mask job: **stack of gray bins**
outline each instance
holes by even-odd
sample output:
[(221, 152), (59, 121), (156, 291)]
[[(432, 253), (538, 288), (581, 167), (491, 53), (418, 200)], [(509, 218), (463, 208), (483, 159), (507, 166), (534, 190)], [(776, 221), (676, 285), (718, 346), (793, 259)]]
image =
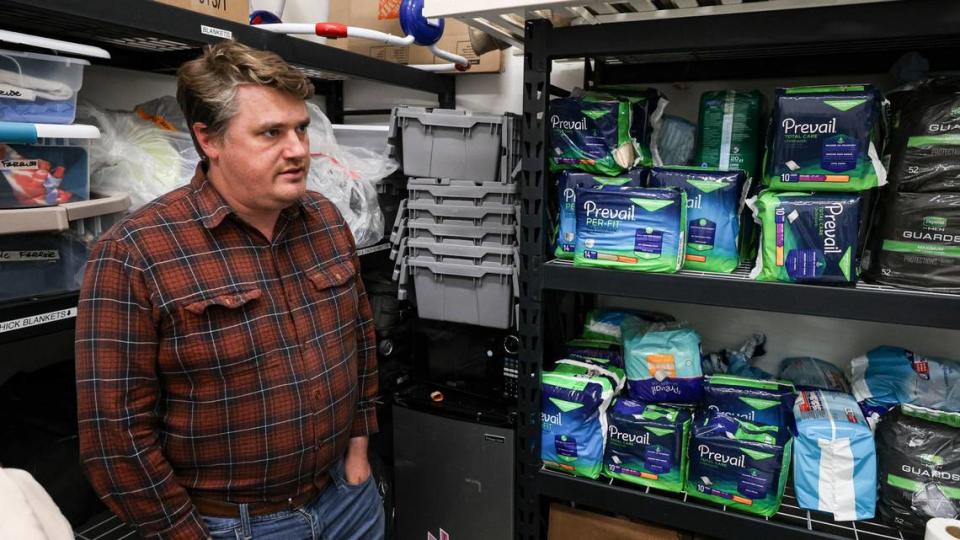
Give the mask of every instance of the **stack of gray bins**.
[[(391, 233), (392, 256), (395, 261), (394, 277), (399, 283), (399, 298), (415, 301), (420, 318), (506, 329), (515, 325), (518, 272), (517, 242), (519, 223), (519, 194), (517, 181), (520, 165), (520, 138), (518, 116), (472, 113), (460, 110), (399, 107), (393, 111), (391, 139), (407, 180), (408, 198), (402, 203)], [(415, 294), (408, 292), (411, 283)]]

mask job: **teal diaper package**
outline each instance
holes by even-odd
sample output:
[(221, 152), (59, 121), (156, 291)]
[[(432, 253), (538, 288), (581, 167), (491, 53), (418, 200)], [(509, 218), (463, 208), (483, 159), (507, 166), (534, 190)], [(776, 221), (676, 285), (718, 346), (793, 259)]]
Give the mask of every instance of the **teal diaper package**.
[(783, 427), (754, 424), (731, 416), (709, 413), (695, 421), (691, 438), (688, 472), (685, 490), (689, 496), (706, 500), (746, 512), (768, 517), (774, 515), (780, 506), (788, 475), (793, 441), (788, 431)]
[(754, 200), (747, 200), (754, 212), (754, 219), (761, 224), (761, 242), (756, 265), (751, 275), (757, 280), (810, 283), (844, 284), (857, 282), (859, 273), (860, 235), (862, 196), (856, 193), (788, 193), (765, 191)]
[(555, 252), (556, 258), (572, 259), (575, 248), (576, 230), (576, 193), (578, 188), (587, 188), (594, 189), (606, 186), (623, 186), (642, 187), (647, 169), (635, 168), (618, 177), (607, 177), (574, 171), (561, 171), (556, 175), (559, 213)]
[(686, 240), (686, 195), (682, 190), (671, 188), (617, 188), (605, 187), (600, 189), (578, 189), (577, 194), (577, 221), (574, 265), (591, 266), (650, 272), (677, 272), (682, 266)]
[(703, 377), (699, 335), (692, 329), (680, 323), (649, 323), (636, 319), (632, 319), (623, 325), (623, 348), (627, 379), (628, 394), (634, 400), (644, 402), (693, 404), (701, 400)]
[(607, 432), (607, 410), (615, 394), (614, 377), (599, 370), (560, 363), (555, 371), (544, 371), (541, 376), (541, 456), (546, 467), (578, 476), (597, 479), (601, 471)]
[(683, 190), (687, 196), (687, 238), (684, 268), (690, 270), (725, 273), (729, 273), (736, 269), (740, 262), (739, 249), (741, 230), (741, 216), (748, 186), (746, 173), (742, 171), (722, 171), (715, 169), (679, 167), (655, 167), (650, 171), (648, 184), (652, 187), (675, 187)]
[(876, 142), (881, 140), (882, 100), (878, 91), (870, 85), (839, 85), (786, 88), (777, 89), (765, 161), (765, 184), (776, 191), (863, 191), (886, 184), (886, 171), (880, 160)]
[(636, 142), (630, 134), (632, 114), (630, 104), (615, 98), (588, 96), (578, 97), (574, 96), (552, 100), (549, 105), (548, 126), (550, 130), (550, 143), (549, 162), (551, 171), (572, 169), (596, 174), (614, 176), (638, 164)]
[(654, 487), (668, 491), (679, 492), (683, 489), (687, 466), (687, 445), (691, 420), (690, 411), (681, 408), (637, 402), (627, 398), (618, 398), (608, 413), (608, 437), (604, 460), (603, 474), (608, 477), (640, 485)]

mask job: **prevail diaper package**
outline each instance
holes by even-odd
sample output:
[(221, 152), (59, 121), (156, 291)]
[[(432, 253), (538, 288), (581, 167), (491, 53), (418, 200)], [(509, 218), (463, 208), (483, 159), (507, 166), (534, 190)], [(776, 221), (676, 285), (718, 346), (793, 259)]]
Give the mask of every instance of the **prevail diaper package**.
[(739, 91), (724, 90), (704, 92), (701, 96), (699, 114), (697, 163), (704, 167), (714, 167), (724, 170), (742, 170), (751, 178), (757, 178), (761, 164), (763, 97), (758, 90)]
[(772, 425), (791, 429), (793, 425), (791, 410), (794, 403), (794, 390), (791, 385), (771, 380), (760, 380), (729, 375), (714, 375), (706, 379), (703, 386), (703, 406), (705, 410), (746, 420), (755, 424)]
[(575, 475), (596, 479), (601, 471), (607, 428), (607, 410), (614, 394), (614, 386), (609, 377), (598, 375), (596, 371), (560, 365), (556, 372), (544, 371), (541, 377), (541, 405), (542, 409), (541, 456), (546, 467)]
[(614, 343), (599, 339), (591, 339), (581, 338), (567, 342), (566, 347), (566, 357), (571, 359), (584, 361), (603, 366), (609, 365), (623, 369), (622, 349), (619, 343)]
[(960, 192), (960, 79), (943, 77), (925, 81), (904, 92), (897, 92), (900, 104), (893, 112), (893, 132), (895, 136), (892, 141), (890, 180), (899, 192)]
[(657, 145), (657, 135), (661, 125), (661, 120), (668, 101), (657, 89), (612, 86), (599, 88), (597, 93), (624, 101), (629, 104), (632, 113), (630, 133), (638, 144), (640, 164), (646, 166), (662, 164)]
[(850, 394), (851, 390), (842, 369), (828, 362), (813, 357), (792, 357), (783, 359), (780, 366), (779, 378), (793, 383), (798, 390), (825, 390)]
[(743, 511), (767, 517), (774, 515), (780, 506), (789, 470), (792, 440), (787, 430), (776, 426), (763, 426), (725, 415), (708, 414), (704, 417), (695, 419), (689, 448), (690, 460), (685, 487), (688, 496), (710, 501)]
[(630, 397), (636, 401), (666, 403), (696, 403), (701, 399), (703, 379), (699, 336), (693, 329), (678, 323), (652, 324), (633, 319), (623, 325), (623, 344), (627, 381), (627, 390)]
[(793, 409), (796, 420), (796, 436), (794, 444), (793, 478), (797, 500), (801, 508), (832, 513), (835, 521), (845, 521), (869, 519), (874, 517), (877, 495), (877, 466), (874, 436), (853, 397), (848, 394), (818, 390), (800, 392)]
[(862, 198), (859, 194), (787, 193), (765, 191), (757, 198), (746, 201), (754, 211), (754, 219), (761, 224), (761, 242), (756, 265), (751, 276), (762, 281), (773, 281), (840, 284), (857, 282), (859, 267), (861, 212)]
[(562, 171), (557, 174), (557, 184), (559, 211), (559, 219), (555, 253), (556, 258), (572, 259), (575, 247), (576, 229), (576, 193), (578, 188), (597, 188), (605, 186), (623, 186), (642, 187), (646, 173), (645, 169), (638, 168), (629, 170), (623, 175), (616, 177), (604, 177), (576, 171)]
[(874, 141), (879, 139), (882, 100), (877, 90), (869, 85), (842, 85), (787, 88), (777, 89), (765, 161), (765, 183), (772, 189), (780, 191), (861, 191), (884, 185), (886, 181), (886, 172), (881, 162)]
[(687, 241), (684, 268), (692, 270), (727, 273), (732, 272), (739, 264), (740, 219), (748, 185), (746, 174), (742, 171), (722, 171), (711, 169), (668, 167), (663, 168), (654, 167), (649, 174), (649, 186), (657, 188), (672, 187), (681, 189), (687, 194)]
[(598, 189), (579, 189), (577, 193), (577, 221), (574, 265), (606, 267), (649, 272), (676, 272), (682, 267), (686, 237), (686, 193), (676, 189), (640, 188), (605, 188)]
[(636, 144), (630, 133), (631, 121), (631, 109), (628, 103), (615, 99), (587, 96), (551, 100), (547, 119), (550, 130), (550, 171), (570, 169), (611, 176), (616, 175), (638, 164)]
[(637, 319), (649, 322), (671, 322), (675, 320), (672, 316), (661, 313), (645, 311), (598, 309), (593, 309), (587, 313), (582, 335), (584, 339), (606, 341), (615, 344), (619, 349), (622, 341), (622, 327), (625, 322), (632, 319)]
[(960, 193), (886, 193), (886, 203), (875, 235), (874, 252), (876, 256), (869, 270), (869, 278), (880, 283), (906, 287), (933, 289), (944, 292), (960, 292)]
[(960, 519), (960, 414), (904, 405), (883, 419), (877, 429), (876, 438), (879, 467), (880, 498), (879, 511), (883, 520), (905, 531), (917, 532), (922, 531), (927, 520), (933, 518)]
[(691, 417), (689, 410), (661, 405), (640, 403), (627, 398), (619, 398), (614, 403), (608, 415), (608, 434), (603, 473), (607, 477), (675, 492), (682, 492), (687, 466), (687, 446)]
[(609, 365), (604, 366), (587, 361), (574, 359), (562, 359), (557, 361), (553, 373), (579, 376), (602, 377), (606, 378), (611, 384), (615, 396), (621, 393), (625, 384), (625, 373), (623, 369), (615, 366)]
[(850, 364), (850, 379), (855, 399), (870, 408), (881, 410), (901, 404), (909, 404), (952, 412), (960, 412), (960, 361), (927, 357), (899, 347), (882, 346), (872, 350), (865, 355), (853, 359)]

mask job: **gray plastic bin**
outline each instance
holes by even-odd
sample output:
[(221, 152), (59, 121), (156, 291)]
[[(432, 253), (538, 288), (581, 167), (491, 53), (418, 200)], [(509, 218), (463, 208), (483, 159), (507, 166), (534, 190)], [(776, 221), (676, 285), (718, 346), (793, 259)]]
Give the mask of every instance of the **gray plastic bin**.
[(517, 236), (516, 226), (504, 225), (490, 225), (482, 227), (471, 225), (454, 225), (434, 223), (432, 219), (425, 220), (412, 220), (407, 222), (407, 229), (410, 239), (422, 239), (436, 243), (469, 246), (492, 246), (515, 245)]
[(409, 239), (406, 244), (408, 256), (417, 258), (430, 257), (439, 262), (444, 262), (456, 264), (468, 264), (484, 266), (511, 266), (515, 264), (516, 247), (510, 246), (468, 246), (438, 243), (422, 239)]
[(509, 328), (512, 323), (514, 301), (513, 288), (516, 271), (513, 266), (484, 266), (462, 265), (438, 262), (429, 258), (409, 257), (406, 262), (414, 283), (418, 313), (421, 318), (477, 325), (496, 328)]
[(466, 179), (480, 181), (497, 181), (502, 155), (502, 133), (504, 120), (503, 116), (447, 109), (433, 109), (417, 107), (399, 107), (395, 110), (401, 138), (403, 174), (411, 176)]
[(515, 205), (490, 204), (479, 206), (460, 206), (449, 204), (440, 205), (422, 201), (410, 200), (407, 206), (408, 215), (410, 220), (431, 220), (435, 223), (482, 226), (493, 225), (516, 225), (516, 209)]
[(410, 200), (438, 204), (447, 204), (463, 206), (480, 206), (490, 204), (500, 204), (513, 205), (518, 201), (518, 184), (504, 184), (497, 182), (476, 183), (468, 180), (460, 180), (421, 178), (410, 178), (407, 185)]

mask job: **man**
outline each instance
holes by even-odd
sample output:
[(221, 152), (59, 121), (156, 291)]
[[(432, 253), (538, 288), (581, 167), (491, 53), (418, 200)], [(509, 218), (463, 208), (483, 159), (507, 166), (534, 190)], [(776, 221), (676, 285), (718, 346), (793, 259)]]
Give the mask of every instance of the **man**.
[(123, 220), (100, 239), (87, 266), (79, 306), (76, 347), (81, 457), (93, 486), (107, 505), (145, 537), (166, 539), (221, 538), (382, 538), (384, 513), (367, 458), (367, 436), (377, 430), (374, 401), (377, 390), (375, 341), (371, 310), (361, 281), (353, 237), (332, 203), (305, 188), (309, 166), (308, 115), (304, 101), (313, 94), (308, 80), (277, 56), (229, 41), (211, 47), (179, 70), (177, 95), (202, 160), (191, 183), (159, 198)]

